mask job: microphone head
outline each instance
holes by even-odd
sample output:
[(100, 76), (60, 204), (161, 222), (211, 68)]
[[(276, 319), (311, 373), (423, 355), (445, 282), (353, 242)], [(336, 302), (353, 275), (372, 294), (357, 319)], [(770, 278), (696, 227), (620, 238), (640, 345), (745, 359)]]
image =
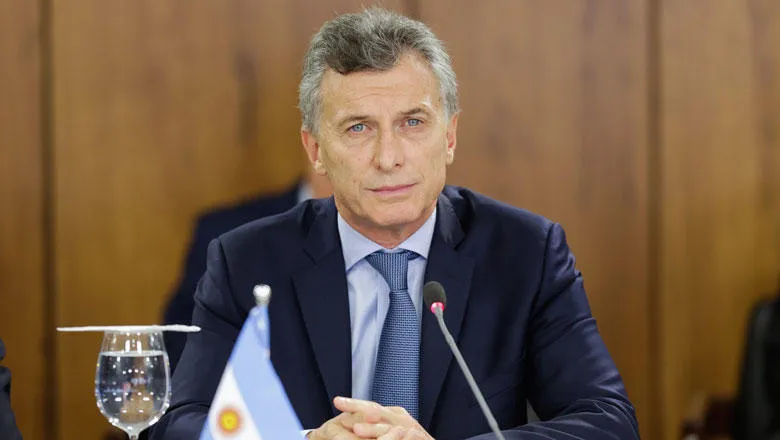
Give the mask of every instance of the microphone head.
[(270, 286), (263, 284), (259, 284), (254, 286), (253, 290), (253, 294), (256, 301), (256, 305), (261, 306), (268, 306), (271, 298), (271, 290)]
[(426, 305), (430, 310), (435, 303), (440, 303), (443, 310), (446, 305), (446, 295), (445, 291), (443, 287), (439, 282), (435, 281), (430, 281), (423, 286), (423, 298)]

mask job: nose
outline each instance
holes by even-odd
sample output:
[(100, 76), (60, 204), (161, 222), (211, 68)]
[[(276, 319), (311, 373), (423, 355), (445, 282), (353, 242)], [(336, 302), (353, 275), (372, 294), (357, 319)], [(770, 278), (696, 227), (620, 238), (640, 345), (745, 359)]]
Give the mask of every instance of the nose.
[(395, 168), (403, 165), (404, 161), (404, 156), (403, 147), (396, 136), (396, 133), (391, 129), (386, 129), (381, 131), (376, 141), (374, 156), (374, 161), (375, 165), (379, 170), (386, 171), (390, 171)]

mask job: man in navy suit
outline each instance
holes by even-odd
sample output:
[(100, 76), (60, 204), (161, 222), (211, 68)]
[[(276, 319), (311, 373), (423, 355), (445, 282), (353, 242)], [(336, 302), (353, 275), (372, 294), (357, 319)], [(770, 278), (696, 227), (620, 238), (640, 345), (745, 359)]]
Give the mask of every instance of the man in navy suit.
[[(248, 222), (287, 211), (298, 203), (313, 197), (317, 198), (330, 196), (331, 190), (327, 177), (307, 172), (307, 175), (292, 187), (278, 194), (268, 195), (231, 206), (217, 209), (202, 215), (197, 221), (196, 226), (185, 261), (185, 266), (178, 285), (171, 296), (164, 312), (164, 324), (190, 324), (194, 307), (194, 295), (198, 281), (206, 269), (206, 253), (209, 242), (220, 235)], [(174, 371), (183, 350), (186, 339), (186, 333), (165, 332), (164, 339), (170, 362), (171, 371)]]
[[(422, 284), (435, 279), (448, 293), (446, 320), (506, 439), (638, 439), (637, 421), (619, 374), (597, 330), (582, 283), (560, 225), (462, 188), (445, 187), (446, 168), (454, 160), (458, 115), (455, 75), (440, 41), (424, 24), (378, 8), (330, 20), (313, 38), (305, 59), (300, 91), (303, 143), (315, 171), (330, 178), (335, 197), (302, 203), (286, 213), (247, 224), (210, 242), (206, 272), (196, 290), (193, 323), (203, 329), (189, 338), (174, 378), (173, 406), (151, 432), (154, 439), (192, 439), (199, 434), (237, 335), (253, 304), (252, 289), (257, 284), (269, 284), (274, 292), (270, 308), (272, 362), (309, 439), (433, 439), (492, 438), (487, 424), (433, 317), (422, 304)], [(530, 401), (542, 421), (527, 424), (525, 400)]]
[[(0, 366), (0, 438), (4, 440), (13, 440), (22, 438), (17, 428), (14, 415), (10, 403), (11, 372), (6, 367)], [(5, 347), (3, 341), (0, 339), (0, 362), (5, 356)]]

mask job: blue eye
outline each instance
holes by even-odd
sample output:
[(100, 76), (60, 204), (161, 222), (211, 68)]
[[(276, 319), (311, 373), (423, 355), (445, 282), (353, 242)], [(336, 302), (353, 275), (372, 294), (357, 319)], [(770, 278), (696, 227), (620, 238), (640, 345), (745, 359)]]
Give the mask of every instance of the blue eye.
[(364, 124), (360, 123), (359, 123), (349, 127), (348, 131), (350, 131), (354, 133), (360, 133), (364, 131), (366, 127)]
[(407, 124), (412, 127), (420, 125), (423, 123), (421, 120), (413, 118), (412, 118), (407, 121)]

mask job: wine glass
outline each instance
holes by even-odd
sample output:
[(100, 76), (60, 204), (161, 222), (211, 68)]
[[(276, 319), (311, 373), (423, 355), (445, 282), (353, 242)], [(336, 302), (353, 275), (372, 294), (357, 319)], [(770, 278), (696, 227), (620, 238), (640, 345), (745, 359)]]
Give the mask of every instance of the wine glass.
[(171, 393), (169, 360), (165, 349), (161, 330), (145, 330), (141, 328), (115, 331), (105, 331), (100, 353), (98, 358), (95, 385), (95, 394), (98, 408), (111, 424), (125, 431), (131, 440), (137, 440), (139, 433), (159, 420), (169, 406)]

